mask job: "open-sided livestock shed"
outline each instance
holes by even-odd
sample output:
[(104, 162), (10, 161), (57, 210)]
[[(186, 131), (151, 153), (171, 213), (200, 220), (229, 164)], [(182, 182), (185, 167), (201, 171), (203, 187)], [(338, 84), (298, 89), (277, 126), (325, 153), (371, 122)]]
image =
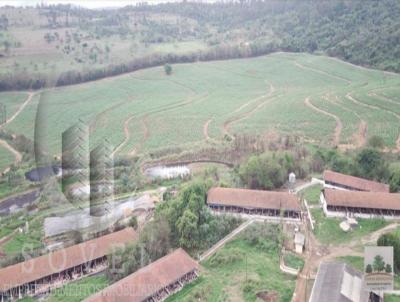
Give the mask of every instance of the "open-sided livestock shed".
[(331, 171), (329, 170), (325, 170), (323, 175), (324, 183), (325, 183), (325, 187), (330, 188), (334, 188), (346, 190), (360, 191), (375, 192), (384, 192), (389, 193), (389, 186), (386, 184), (368, 180), (361, 178), (343, 174)]
[(83, 301), (86, 302), (156, 302), (163, 301), (172, 294), (180, 290), (187, 284), (191, 282), (197, 278), (199, 266), (183, 249), (178, 249), (173, 252), (165, 256), (108, 287)]
[(396, 219), (400, 218), (400, 193), (394, 193), (371, 192), (349, 191), (337, 190), (325, 188), (321, 194), (321, 201), (325, 214), (329, 217), (350, 217), (352, 216), (362, 218), (374, 218), (378, 217), (388, 219)]
[(127, 228), (120, 231), (113, 233), (44, 255), (30, 260), (0, 269), (0, 301), (11, 301), (19, 299), (25, 296), (36, 296), (47, 293), (53, 289), (61, 286), (71, 281), (76, 280), (88, 275), (99, 273), (107, 268), (107, 256), (114, 248), (137, 240), (137, 233), (131, 228)]
[(219, 212), (226, 212), (251, 215), (279, 217), (282, 215), (285, 218), (301, 219), (301, 210), (298, 198), (293, 194), (285, 192), (279, 192), (256, 190), (217, 187), (209, 190), (207, 197), (207, 205), (213, 210)]

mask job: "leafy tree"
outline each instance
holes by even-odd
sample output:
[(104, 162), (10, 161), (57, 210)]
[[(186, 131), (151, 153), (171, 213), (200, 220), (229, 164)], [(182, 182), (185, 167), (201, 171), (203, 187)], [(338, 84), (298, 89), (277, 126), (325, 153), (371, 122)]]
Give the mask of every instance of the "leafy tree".
[(390, 264), (386, 264), (385, 268), (385, 272), (388, 273), (392, 273), (392, 266)]
[(179, 240), (180, 245), (185, 248), (190, 249), (191, 249), (197, 246), (198, 235), (197, 221), (198, 219), (195, 214), (192, 213), (191, 210), (187, 209), (183, 214), (183, 216), (179, 219), (177, 223), (177, 227), (179, 234), (180, 239)]
[(130, 226), (136, 230), (137, 230), (138, 226), (138, 221), (136, 216), (134, 216), (130, 219), (129, 223), (129, 227)]
[(171, 75), (172, 73), (172, 66), (169, 64), (165, 64), (164, 66), (164, 70), (167, 75)]
[(400, 270), (400, 236), (396, 235), (396, 233), (387, 233), (389, 234), (384, 234), (380, 236), (377, 242), (378, 247), (379, 246), (391, 246), (393, 247), (394, 257), (394, 268), (395, 272), (399, 272)]
[(368, 149), (364, 149), (359, 153), (358, 153), (356, 158), (356, 162), (358, 169), (358, 173), (359, 175), (369, 179), (383, 179), (389, 173), (387, 165), (381, 153), (375, 149), (371, 149), (367, 148)]
[(385, 270), (385, 263), (382, 256), (378, 255), (376, 255), (374, 259), (373, 266), (373, 270), (376, 272), (381, 272)]
[(385, 143), (382, 137), (375, 135), (370, 138), (369, 138), (368, 142), (368, 146), (369, 146), (376, 149), (382, 149), (385, 145)]
[(370, 264), (369, 263), (366, 267), (366, 273), (372, 273), (373, 271), (372, 265)]
[(390, 191), (394, 193), (396, 192), (400, 192), (400, 169), (396, 169), (398, 170), (393, 171), (389, 179)]

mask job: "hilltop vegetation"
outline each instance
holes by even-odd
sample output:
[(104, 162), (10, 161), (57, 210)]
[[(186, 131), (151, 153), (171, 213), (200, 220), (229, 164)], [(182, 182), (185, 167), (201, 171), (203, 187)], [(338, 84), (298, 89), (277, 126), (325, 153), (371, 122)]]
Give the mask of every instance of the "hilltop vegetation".
[(108, 11), (96, 11), (64, 5), (54, 6), (39, 6), (35, 8), (0, 8), (0, 51), (3, 58), (0, 90), (38, 88), (49, 85), (47, 75), (59, 75), (56, 85), (67, 85), (92, 80), (167, 63), (178, 63), (258, 56), (277, 51), (324, 53), (353, 63), (391, 71), (400, 71), (400, 3), (395, 0), (373, 1), (291, 1), (242, 1), (235, 3), (173, 3), (154, 5), (143, 5)]

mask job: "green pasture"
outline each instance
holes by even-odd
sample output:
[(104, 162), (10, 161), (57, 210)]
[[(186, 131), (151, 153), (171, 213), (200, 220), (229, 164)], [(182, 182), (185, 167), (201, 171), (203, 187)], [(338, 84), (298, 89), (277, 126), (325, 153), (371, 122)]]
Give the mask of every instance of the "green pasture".
[[(16, 133), (22, 133), (32, 138), (34, 134), (34, 123), (39, 103), (43, 113), (42, 121), (50, 151), (54, 154), (60, 154), (61, 133), (81, 119), (90, 126), (90, 143), (93, 148), (105, 136), (121, 153), (141, 154), (160, 149), (173, 148), (189, 149), (198, 148), (224, 141), (228, 135), (243, 133), (264, 136), (271, 134), (296, 134), (311, 142), (327, 144), (333, 144), (334, 134), (338, 127), (336, 117), (341, 122), (338, 144), (354, 144), (360, 135), (359, 126), (362, 121), (367, 124), (366, 136), (379, 135), (383, 137), (388, 148), (394, 148), (400, 133), (400, 106), (395, 99), (400, 81), (400, 76), (362, 68), (327, 57), (304, 54), (278, 53), (256, 58), (173, 65), (173, 73), (168, 77), (161, 66), (94, 82), (44, 91), (37, 95), (25, 109), (7, 128)], [(187, 42), (186, 47), (201, 47)], [(306, 106), (306, 98), (315, 108)], [(126, 138), (125, 127), (129, 134)], [(384, 98), (394, 98), (389, 101)], [(316, 108), (328, 114), (321, 113)]]
[(184, 301), (231, 301), (239, 298), (244, 301), (257, 301), (256, 294), (261, 291), (277, 292), (280, 301), (291, 301), (292, 296), (295, 286), (295, 278), (281, 272), (279, 268), (279, 256), (277, 252), (267, 251), (251, 245), (242, 239), (237, 239), (228, 243), (212, 257), (201, 264), (203, 268), (200, 278), (193, 283), (185, 287), (183, 290), (166, 300), (167, 302)]
[(382, 219), (358, 219), (358, 227), (346, 233), (347, 232), (342, 231), (339, 225), (342, 220), (333, 218), (326, 218), (323, 213), (322, 209), (311, 209), (311, 214), (316, 223), (315, 222), (315, 226), (314, 233), (320, 242), (324, 244), (329, 244), (334, 245), (348, 243), (352, 241), (356, 241), (367, 235), (384, 227), (388, 225), (388, 223)]

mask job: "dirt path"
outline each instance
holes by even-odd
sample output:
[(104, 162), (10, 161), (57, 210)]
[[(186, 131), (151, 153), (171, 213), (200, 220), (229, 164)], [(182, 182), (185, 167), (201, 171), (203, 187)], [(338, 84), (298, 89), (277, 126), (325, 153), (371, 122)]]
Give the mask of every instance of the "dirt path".
[(208, 129), (209, 125), (213, 119), (212, 117), (211, 119), (207, 120), (203, 127), (203, 135), (206, 141), (207, 139), (207, 141), (211, 140), (211, 139), (208, 133)]
[(334, 119), (336, 121), (336, 125), (334, 133), (334, 137), (333, 142), (334, 146), (338, 146), (340, 142), (340, 138), (343, 127), (343, 125), (339, 117), (329, 112), (323, 110), (319, 108), (312, 104), (309, 97), (307, 97), (304, 102), (306, 106), (320, 113), (330, 117)]
[[(12, 122), (24, 109), (31, 101), (35, 95), (37, 93), (33, 92), (29, 92), (28, 95), (27, 99), (25, 101), (10, 118), (6, 120), (5, 124), (0, 125), (0, 129), (6, 125)], [(7, 141), (0, 139), (0, 145), (7, 149), (9, 151), (13, 154), (15, 158), (14, 163), (15, 164), (19, 163), (22, 159), (22, 154), (11, 146)], [(10, 167), (8, 167), (1, 173), (7, 173), (10, 169)]]
[(265, 82), (269, 84), (269, 89), (268, 93), (265, 94), (257, 97), (243, 104), (232, 112), (231, 114), (235, 114), (238, 113), (253, 103), (256, 103), (261, 100), (266, 99), (268, 100), (263, 101), (257, 105), (256, 106), (256, 107), (251, 110), (230, 118), (224, 122), (222, 131), (224, 135), (228, 136), (232, 139), (234, 139), (234, 137), (229, 131), (230, 128), (232, 124), (247, 118), (260, 109), (267, 103), (270, 101), (272, 96), (276, 90), (272, 83), (268, 83), (266, 80)]
[[(356, 132), (353, 136), (356, 143), (354, 146), (354, 144), (350, 144), (345, 146), (352, 148), (357, 147), (359, 148), (365, 145), (367, 140), (367, 134), (368, 126), (366, 122), (361, 117), (358, 113), (347, 108), (337, 100), (337, 96), (335, 97), (336, 99), (335, 100), (331, 98), (328, 96), (324, 96), (324, 99), (338, 106), (344, 110), (353, 114), (358, 118), (360, 122), (357, 133)], [(343, 148), (346, 149), (348, 148)]]
[[(373, 105), (367, 104), (364, 103), (356, 99), (349, 93), (347, 95), (346, 93), (346, 98), (355, 103), (361, 106), (362, 106), (375, 110), (384, 111), (396, 117), (399, 121), (400, 123), (400, 115), (392, 111), (388, 110), (388, 109)], [(396, 141), (396, 150), (394, 151), (400, 152), (400, 133)]]
[(36, 92), (29, 92), (28, 95), (27, 99), (25, 101), (17, 110), (10, 118), (8, 118), (4, 124), (0, 126), (0, 128), (1, 128), (6, 125), (12, 122), (24, 109), (31, 101), (36, 94)]
[(129, 152), (129, 155), (134, 156), (139, 150), (143, 148), (144, 143), (146, 142), (150, 135), (150, 131), (148, 125), (148, 116), (146, 116), (141, 119), (141, 122), (143, 130), (143, 136), (138, 145)]
[(297, 62), (294, 62), (294, 65), (299, 68), (305, 70), (309, 70), (314, 72), (317, 73), (337, 79), (345, 82), (349, 85), (353, 84), (351, 83), (353, 82), (345, 78), (329, 73), (325, 71), (313, 68), (314, 67), (305, 66)]
[(400, 105), (400, 102), (395, 101), (392, 99), (386, 96), (382, 95), (380, 95), (376, 93), (370, 91), (370, 92), (367, 93), (368, 96), (382, 100), (396, 105)]
[(114, 150), (112, 154), (113, 156), (121, 150), (129, 140), (130, 138), (129, 124), (132, 119), (135, 117), (132, 115), (125, 120), (124, 125), (124, 133), (125, 137), (124, 139), (118, 147)]

